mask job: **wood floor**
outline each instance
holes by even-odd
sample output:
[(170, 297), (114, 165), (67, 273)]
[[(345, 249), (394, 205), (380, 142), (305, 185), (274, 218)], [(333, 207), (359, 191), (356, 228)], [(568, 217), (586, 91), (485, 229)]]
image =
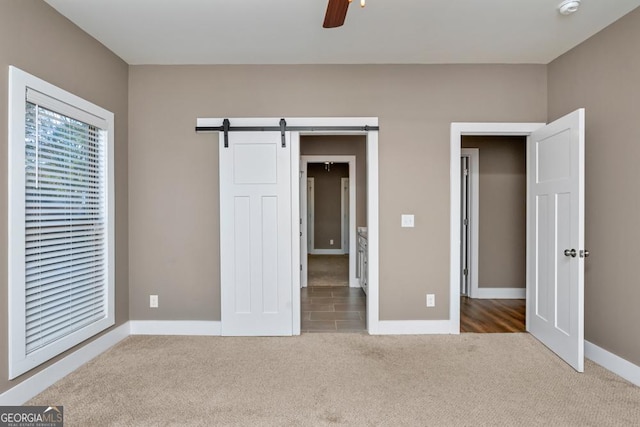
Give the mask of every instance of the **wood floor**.
[(525, 320), (526, 300), (522, 299), (473, 299), (466, 297), (461, 297), (460, 310), (460, 332), (491, 333), (518, 332), (525, 332)]

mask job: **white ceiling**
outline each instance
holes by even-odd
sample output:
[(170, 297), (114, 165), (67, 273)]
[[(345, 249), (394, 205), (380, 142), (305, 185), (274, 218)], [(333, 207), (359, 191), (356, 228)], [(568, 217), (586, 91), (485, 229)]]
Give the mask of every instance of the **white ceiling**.
[(342, 64), (365, 63), (533, 63), (546, 64), (640, 5), (640, 0), (583, 0), (579, 11), (572, 16), (561, 16), (556, 9), (561, 0), (368, 0), (363, 10), (356, 0), (350, 5), (345, 26), (333, 29), (322, 29), (327, 0), (45, 0), (53, 7), (130, 64), (304, 64), (323, 63)]

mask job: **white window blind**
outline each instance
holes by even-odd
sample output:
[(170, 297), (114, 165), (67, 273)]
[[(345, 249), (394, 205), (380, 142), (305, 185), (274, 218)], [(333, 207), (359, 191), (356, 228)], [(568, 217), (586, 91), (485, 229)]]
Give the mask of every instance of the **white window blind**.
[(32, 99), (28, 90), (26, 103), (25, 162), (26, 180), (25, 184), (26, 344), (27, 354), (106, 316), (106, 265), (105, 140), (100, 129), (44, 107), (41, 99)]
[(114, 117), (112, 113), (14, 67), (9, 67), (9, 145), (8, 149), (9, 197), (9, 379), (15, 378), (115, 324), (114, 237), (114, 194), (113, 143)]

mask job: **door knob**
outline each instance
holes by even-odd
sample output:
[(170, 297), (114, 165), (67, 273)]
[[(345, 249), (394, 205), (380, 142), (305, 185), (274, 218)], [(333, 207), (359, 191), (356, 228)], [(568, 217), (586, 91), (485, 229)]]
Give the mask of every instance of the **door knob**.
[(564, 255), (569, 257), (576, 257), (577, 255), (577, 253), (575, 249), (570, 249), (572, 250), (566, 249), (564, 251)]
[(589, 257), (590, 253), (589, 251), (585, 249), (586, 250), (580, 250), (580, 256), (581, 258), (585, 258)]

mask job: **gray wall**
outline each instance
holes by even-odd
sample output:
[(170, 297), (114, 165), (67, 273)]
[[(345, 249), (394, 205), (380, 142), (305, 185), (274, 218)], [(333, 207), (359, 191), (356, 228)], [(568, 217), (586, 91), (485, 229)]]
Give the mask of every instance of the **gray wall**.
[(479, 215), (478, 286), (489, 288), (526, 288), (526, 137), (488, 136), (462, 136), (462, 148), (479, 148)]
[(640, 208), (640, 192), (638, 184), (638, 161), (640, 154), (640, 9), (636, 9), (606, 29), (554, 61), (548, 67), (548, 103), (549, 119), (553, 120), (580, 107), (586, 108), (586, 213), (586, 246), (592, 253), (585, 263), (585, 339), (640, 366), (640, 342), (636, 329), (640, 322), (640, 311), (637, 307), (640, 296), (640, 290), (637, 265), (640, 258), (640, 230), (636, 218)]
[[(7, 304), (7, 208), (8, 204), (7, 183), (7, 110), (8, 66), (13, 65), (115, 113), (116, 236), (116, 326), (129, 320), (128, 295), (128, 203), (127, 188), (128, 176), (127, 153), (128, 103), (128, 65), (103, 46), (60, 15), (43, 1), (35, 0), (0, 0), (0, 100), (0, 155), (1, 159), (0, 190), (0, 274), (0, 333), (0, 392), (7, 390), (39, 370), (34, 370), (13, 381), (8, 381), (7, 328), (8, 309)], [(42, 366), (49, 365), (60, 358), (57, 358)]]
[[(218, 172), (217, 135), (194, 133), (195, 120), (199, 117), (278, 117), (379, 116), (380, 296), (380, 319), (385, 320), (449, 319), (449, 181), (450, 123), (454, 121), (495, 121), (538, 122), (547, 119), (546, 65), (376, 65), (152, 66), (130, 66), (129, 95), (130, 122), (129, 149), (131, 318), (167, 320), (220, 320)], [(400, 228), (400, 214), (415, 213), (416, 228)], [(160, 308), (148, 309), (148, 294), (159, 294)], [(425, 293), (435, 293), (437, 307), (425, 308)]]
[(365, 227), (367, 224), (366, 197), (367, 199), (366, 168), (366, 137), (358, 135), (339, 135), (311, 136), (307, 135), (300, 137), (300, 149), (301, 155), (352, 155), (356, 157), (356, 227)]
[[(341, 178), (349, 178), (349, 167), (348, 163), (334, 163), (331, 167), (330, 171), (325, 170), (325, 163), (309, 163), (307, 176), (314, 179), (314, 249), (342, 249), (341, 198), (342, 194), (341, 187)], [(329, 243), (333, 239), (333, 246)]]

